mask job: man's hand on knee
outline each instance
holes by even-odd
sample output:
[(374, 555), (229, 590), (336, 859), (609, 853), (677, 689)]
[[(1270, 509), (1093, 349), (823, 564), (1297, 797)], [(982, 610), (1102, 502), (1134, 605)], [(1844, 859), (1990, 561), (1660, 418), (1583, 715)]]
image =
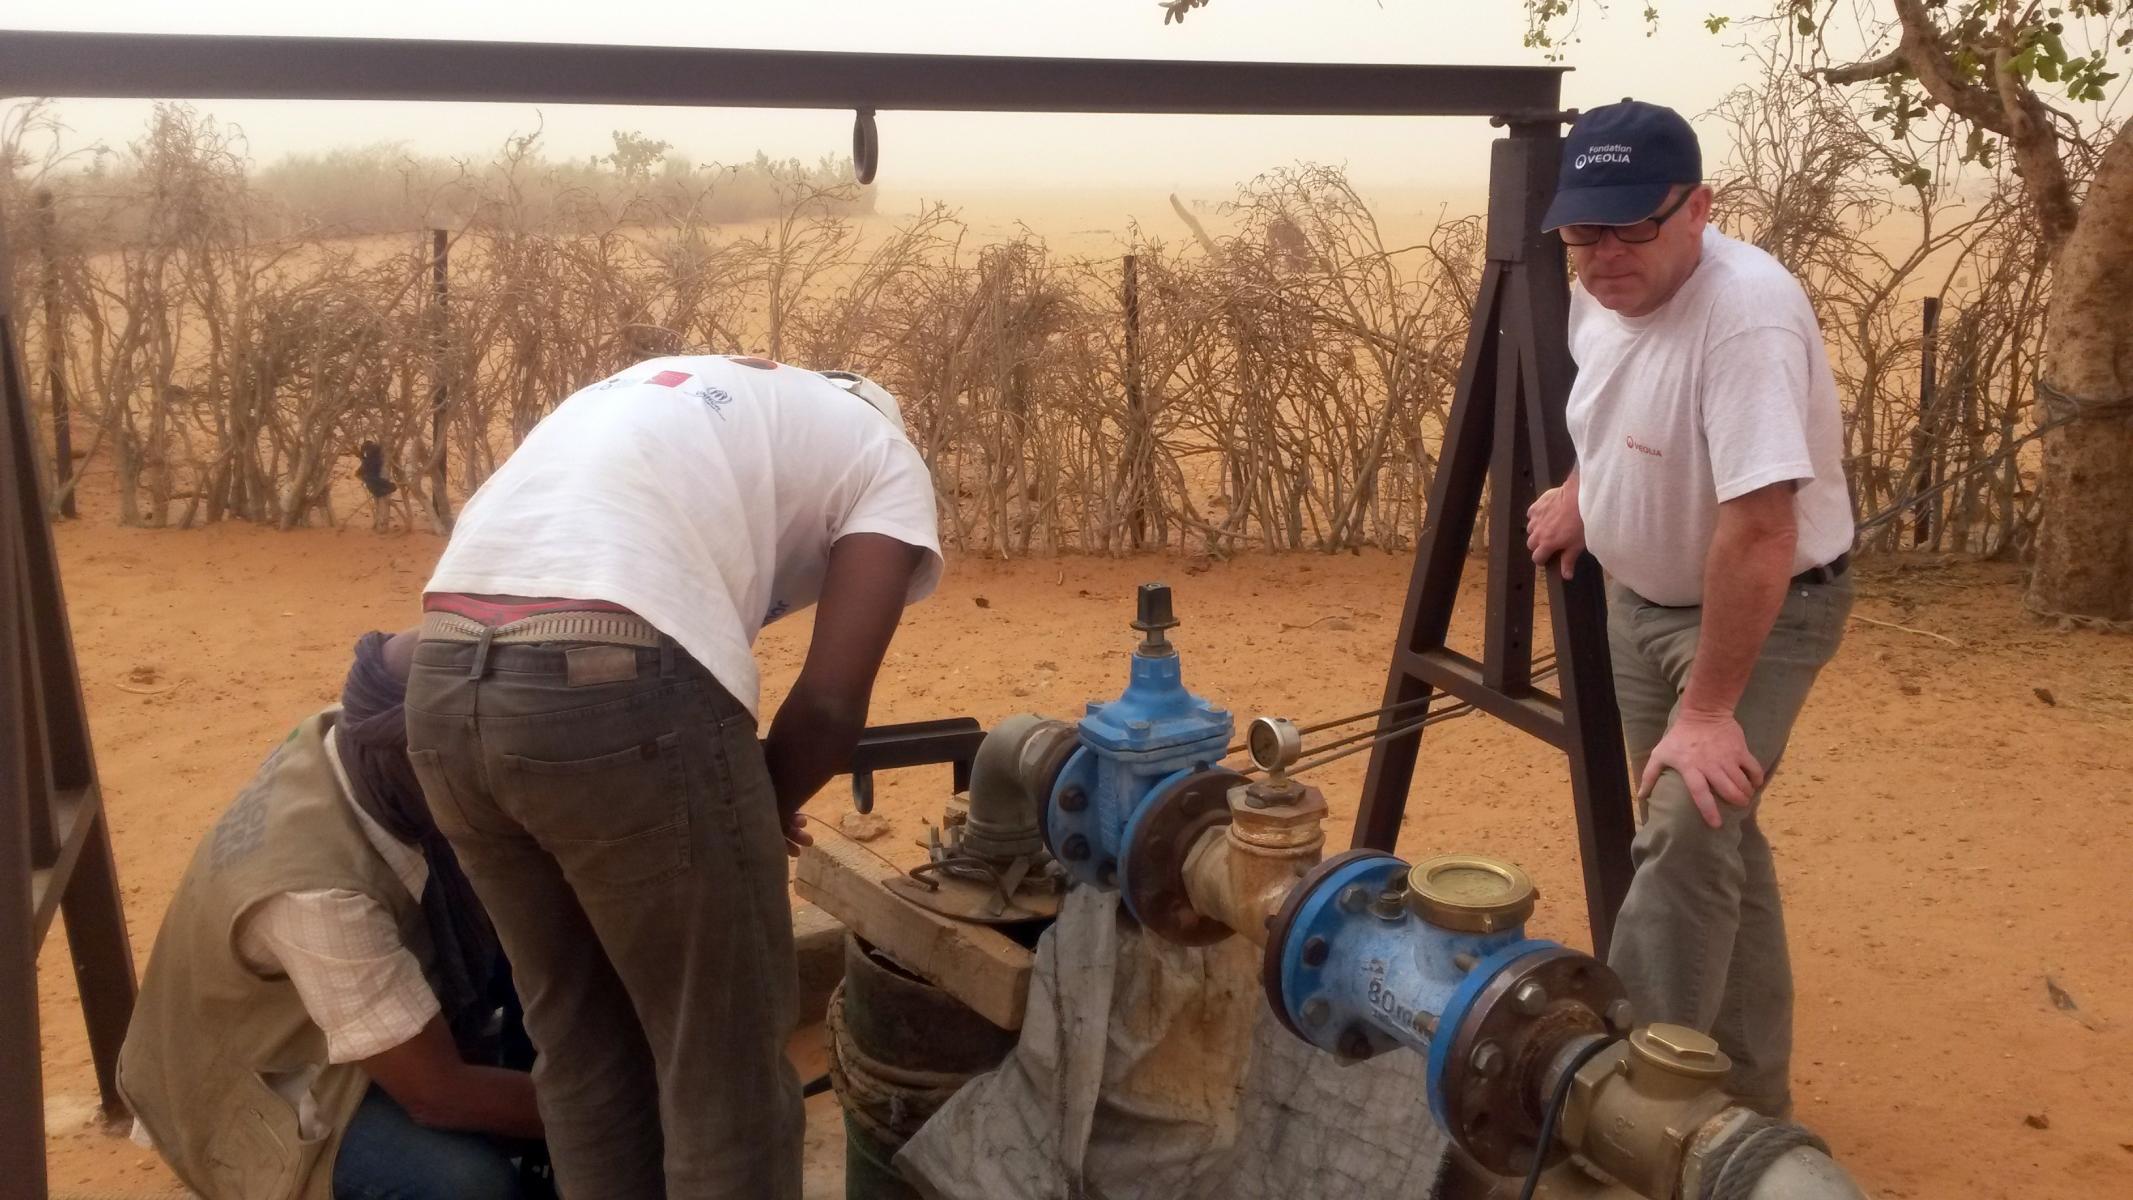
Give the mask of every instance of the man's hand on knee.
[(1762, 766), (1748, 748), (1739, 722), (1730, 714), (1699, 714), (1684, 709), (1650, 753), (1638, 789), (1638, 799), (1648, 799), (1663, 771), (1671, 769), (1679, 775), (1707, 826), (1716, 829), (1723, 825), (1716, 802), (1720, 799), (1736, 807), (1747, 808), (1765, 780)]

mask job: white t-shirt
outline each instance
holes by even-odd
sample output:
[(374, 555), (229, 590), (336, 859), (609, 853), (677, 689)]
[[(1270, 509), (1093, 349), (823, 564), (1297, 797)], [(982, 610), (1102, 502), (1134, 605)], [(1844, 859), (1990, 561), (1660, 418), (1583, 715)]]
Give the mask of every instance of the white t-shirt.
[(1771, 484), (1797, 480), (1795, 573), (1828, 563), (1850, 548), (1854, 523), (1842, 468), (1843, 442), (1837, 391), (1815, 316), (1802, 287), (1780, 263), (1761, 250), (1707, 228), (1697, 269), (1664, 306), (1642, 318), (1625, 318), (1602, 307), (1580, 287), (1573, 294), (1569, 326), (1570, 351), (1579, 367), (1566, 413), (1578, 463), (1580, 508), (1589, 549), (1615, 579), (1649, 601), (1666, 605), (1697, 605), (1719, 504)]
[(759, 706), (759, 679), (750, 648), (762, 625), (817, 601), (833, 542), (854, 533), (879, 533), (927, 551), (905, 599), (913, 603), (933, 591), (941, 572), (934, 491), (926, 466), (899, 426), (862, 400), (811, 371), (757, 359), (697, 356), (650, 359), (573, 394), (539, 424), (469, 501), (425, 591), (602, 600), (625, 606), (674, 639), (753, 713)]

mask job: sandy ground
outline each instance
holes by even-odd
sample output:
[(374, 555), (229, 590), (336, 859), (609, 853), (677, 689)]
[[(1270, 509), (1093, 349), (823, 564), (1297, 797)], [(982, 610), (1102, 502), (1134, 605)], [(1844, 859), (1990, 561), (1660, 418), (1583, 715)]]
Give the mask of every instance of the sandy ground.
[[(2096, 1197), (2133, 1195), (2133, 873), (2133, 640), (2044, 627), (2023, 615), (2010, 569), (1914, 564), (1865, 570), (1858, 614), (1949, 638), (1858, 622), (1800, 724), (1766, 815), (1787, 889), (1800, 992), (1796, 1076), (1801, 1118), (1822, 1132), (1874, 1193), (1886, 1197)], [(61, 531), (65, 577), (137, 959), (144, 961), (165, 903), (196, 839), (290, 723), (335, 695), (356, 635), (411, 622), (436, 539), (315, 530), (286, 535), (234, 526), (187, 533), (117, 530), (100, 519)], [(1188, 684), (1238, 711), (1318, 718), (1369, 707), (1380, 688), (1408, 567), (1403, 559), (1369, 554), (1193, 563), (1176, 560), (957, 561), (938, 597), (910, 614), (883, 675), (873, 714), (878, 722), (970, 714), (989, 722), (1019, 710), (1065, 715), (1123, 685), (1133, 584), (1159, 576), (1176, 584)], [(1579, 943), (1583, 911), (1565, 769), (1541, 744), (1479, 717), (1431, 731), (1401, 848), (1411, 855), (1459, 848), (1508, 855), (1543, 885), (1537, 932)], [(94, 1092), (64, 948), (56, 935), (45, 951), (41, 982), (53, 1183), (59, 1193), (162, 1194), (172, 1181), (153, 1157), (93, 1128)], [(943, 770), (885, 777), (880, 802), (895, 831), (876, 846), (904, 856), (944, 797)], [(816, 1101), (810, 1195), (841, 1195), (835, 1109)], [(808, 629), (800, 618), (766, 633), (761, 649), (772, 700), (797, 669)], [(1340, 825), (1352, 816), (1366, 757), (1356, 755), (1319, 774)], [(1479, 592), (1472, 593), (1458, 628), (1478, 640)], [(846, 801), (833, 789), (812, 807), (833, 820)], [(2078, 1007), (2054, 1005), (2047, 978)]]

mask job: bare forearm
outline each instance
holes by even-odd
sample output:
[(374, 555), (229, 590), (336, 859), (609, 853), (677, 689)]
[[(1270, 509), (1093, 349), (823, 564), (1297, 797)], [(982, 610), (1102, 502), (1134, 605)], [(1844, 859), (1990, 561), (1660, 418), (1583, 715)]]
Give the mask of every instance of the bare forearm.
[(422, 1103), (420, 1111), (410, 1107), (410, 1115), (426, 1127), (526, 1139), (539, 1139), (545, 1135), (529, 1073), (493, 1067), (464, 1065), (454, 1079)]
[(532, 1139), (544, 1136), (531, 1079), (528, 1073), (463, 1062), (441, 1017), (433, 1018), (415, 1038), (361, 1062), (367, 1074), (419, 1124), (429, 1128)]
[(920, 549), (881, 534), (861, 533), (839, 539), (833, 546), (808, 654), (794, 688), (779, 708), (763, 748), (780, 811), (789, 818), (830, 779), (847, 769), (854, 744), (864, 727), (874, 681), (901, 616), (910, 581), (924, 554)]
[(797, 688), (780, 707), (764, 744), (766, 763), (782, 814), (797, 812), (827, 782), (847, 769), (853, 747), (865, 723), (865, 709), (819, 701)]
[(1741, 519), (1723, 510), (1705, 563), (1703, 606), (1699, 641), (1682, 702), (1686, 711), (1702, 715), (1732, 715), (1784, 600), (1790, 577), (1797, 532), (1789, 525), (1774, 527)]

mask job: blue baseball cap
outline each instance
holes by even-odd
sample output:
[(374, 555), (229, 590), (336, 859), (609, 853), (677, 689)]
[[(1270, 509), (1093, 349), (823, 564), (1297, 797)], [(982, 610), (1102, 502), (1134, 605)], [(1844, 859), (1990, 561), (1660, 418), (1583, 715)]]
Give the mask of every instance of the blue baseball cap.
[(1542, 222), (1543, 232), (1575, 224), (1620, 226), (1642, 221), (1659, 210), (1673, 185), (1702, 182), (1701, 156), (1697, 138), (1687, 121), (1671, 108), (1631, 100), (1592, 109), (1578, 119), (1564, 139), (1557, 192)]

